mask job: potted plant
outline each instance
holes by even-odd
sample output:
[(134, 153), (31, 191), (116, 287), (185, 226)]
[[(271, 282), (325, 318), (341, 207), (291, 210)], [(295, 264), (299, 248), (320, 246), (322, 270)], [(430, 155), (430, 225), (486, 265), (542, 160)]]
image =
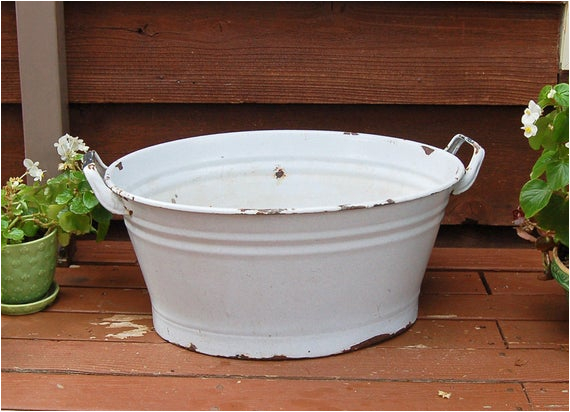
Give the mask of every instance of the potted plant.
[(554, 277), (568, 293), (568, 275), (569, 203), (568, 195), (569, 165), (569, 138), (568, 113), (569, 89), (567, 83), (561, 83), (554, 86), (546, 85), (539, 93), (537, 102), (531, 100), (522, 117), (522, 128), (531, 148), (541, 152), (530, 173), (530, 180), (525, 183), (521, 189), (519, 199), (520, 206), (514, 213), (514, 222), (519, 236), (535, 243), (537, 249), (543, 253), (545, 266), (545, 279)]
[[(1, 293), (2, 313), (11, 314), (23, 314), (37, 312), (53, 302), (59, 290), (57, 284), (53, 281), (57, 259), (58, 246), (68, 246), (72, 236), (96, 232), (97, 241), (103, 239), (108, 231), (112, 214), (100, 205), (83, 173), (82, 166), (83, 155), (88, 149), (83, 140), (66, 134), (60, 138), (54, 145), (63, 162), (59, 164), (59, 174), (43, 182), (45, 171), (40, 168), (38, 163), (26, 158), (23, 162), (26, 170), (20, 177), (11, 177), (1, 189)], [(26, 177), (34, 182), (28, 183), (24, 182)]]

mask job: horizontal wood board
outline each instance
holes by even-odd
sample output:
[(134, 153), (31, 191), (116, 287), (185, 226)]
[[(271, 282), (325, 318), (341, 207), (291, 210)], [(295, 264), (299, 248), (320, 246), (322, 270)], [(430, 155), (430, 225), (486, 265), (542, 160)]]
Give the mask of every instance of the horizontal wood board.
[(23, 164), (25, 153), (21, 106), (13, 104), (1, 104), (1, 148), (0, 152), (1, 158), (1, 169), (2, 187), (10, 177), (14, 177), (22, 175), (25, 171)]
[[(522, 109), (544, 84), (558, 81), (558, 43), (563, 4), (555, 2), (441, 2), (437, 3), (383, 2), (209, 3), (187, 2), (65, 2), (65, 16), (71, 126), (70, 133), (84, 138), (108, 163), (139, 148), (174, 139), (227, 131), (292, 128), (337, 130), (386, 134), (444, 147), (454, 133), (463, 133), (482, 143), (488, 154), (476, 184), (466, 193), (450, 199), (444, 224), (473, 223), (509, 226), (519, 190), (536, 158), (519, 131)], [(502, 246), (497, 238), (483, 245), (448, 242), (433, 251), (422, 287), (418, 320), (407, 332), (384, 343), (348, 354), (313, 360), (265, 362), (224, 359), (197, 354), (164, 342), (152, 328), (150, 298), (130, 242), (124, 239), (99, 242), (80, 240), (73, 267), (58, 269), (56, 278), (62, 289), (55, 304), (42, 313), (23, 317), (2, 317), (2, 409), (78, 410), (284, 409), (295, 410), (568, 410), (568, 299), (553, 281), (537, 281), (541, 268), (540, 256), (529, 247)], [(2, 2), (2, 179), (20, 174), (24, 150), (21, 116), (14, 2)], [(471, 151), (461, 149), (459, 156), (467, 162)]]
[[(3, 401), (7, 408), (14, 408), (70, 410), (98, 409), (107, 410), (205, 410), (213, 411), (222, 410), (531, 410), (522, 385), (512, 384), (457, 383), (439, 382), (367, 382), (335, 379), (314, 381), (308, 385), (304, 380), (248, 379), (236, 377), (225, 378), (211, 377), (170, 377), (166, 379), (156, 377), (138, 376), (134, 377), (45, 374), (15, 374), (2, 373), (3, 384), (2, 389)], [(547, 385), (540, 386), (559, 392), (554, 402), (560, 410), (564, 410), (564, 397), (560, 392), (565, 385)], [(93, 405), (93, 388), (112, 396), (101, 397), (97, 404)], [(34, 386), (34, 396), (27, 396), (23, 388)], [(537, 390), (541, 401), (546, 401), (545, 396)], [(441, 393), (450, 395), (449, 399), (442, 397)], [(552, 405), (552, 399), (545, 405)], [(5, 393), (10, 395), (6, 400)]]
[[(544, 84), (556, 82), (558, 71), (560, 28), (563, 7), (561, 3), (450, 2), (66, 2), (65, 7), (66, 42), (70, 102), (209, 103), (355, 103), (410, 104), (520, 104)], [(2, 68), (2, 102), (18, 102), (16, 40), (13, 34), (13, 5), (3, 5)]]
[[(437, 106), (399, 105), (395, 106), (375, 105), (157, 105), (73, 105), (71, 111), (71, 126), (74, 133), (83, 137), (91, 147), (98, 151), (103, 160), (109, 163), (135, 150), (175, 139), (207, 134), (236, 131), (268, 129), (302, 129), (335, 130), (388, 135), (421, 142), (444, 148), (455, 134), (462, 133), (478, 141), (486, 150), (486, 157), (476, 182), (470, 190), (459, 196), (451, 196), (444, 220), (445, 224), (476, 222), (483, 225), (510, 225), (512, 221), (512, 210), (518, 206), (518, 193), (538, 155), (529, 146), (520, 129), (520, 117), (524, 107)], [(467, 164), (472, 154), (470, 147), (463, 147), (458, 155)]]
[(0, 51), (1, 64), (0, 67), (2, 79), (1, 84), (1, 103), (9, 102), (16, 103), (21, 103), (18, 51), (17, 30), (15, 8), (15, 2), (11, 1), (2, 1), (0, 5), (1, 9), (1, 35), (0, 40), (1, 44)]
[[(559, 3), (458, 3), (323, 3), (241, 3), (227, 2), (207, 3), (70, 2), (65, 4), (70, 101), (71, 117), (70, 134), (82, 136), (108, 163), (136, 149), (173, 139), (228, 131), (270, 129), (324, 129), (376, 133), (405, 138), (443, 147), (455, 133), (461, 132), (479, 141), (488, 151), (479, 179), (469, 191), (459, 197), (451, 196), (443, 224), (478, 223), (484, 225), (511, 225), (511, 212), (518, 204), (518, 193), (536, 157), (520, 134), (520, 113), (528, 100), (535, 97), (542, 84), (556, 82), (558, 30), (562, 7)], [(13, 2), (2, 2), (2, 182), (23, 172), (21, 164), (24, 154), (19, 89), (15, 8)], [(521, 45), (520, 25), (532, 25), (535, 41)], [(470, 152), (462, 149), (460, 156), (467, 162)], [(241, 60), (250, 54), (256, 55), (246, 64)], [(346, 64), (345, 54), (359, 64)], [(449, 89), (460, 87), (464, 97)], [(262, 104), (228, 104), (238, 102), (257, 102)], [(198, 74), (202, 79), (189, 86)], [(273, 65), (263, 59), (275, 59)]]
[[(460, 196), (451, 196), (443, 224), (477, 223), (483, 225), (498, 225), (507, 226), (512, 223), (512, 210), (518, 206), (518, 195), (538, 154), (530, 149), (519, 127), (523, 107), (505, 106), (485, 107), (481, 106), (357, 105), (186, 105), (182, 104), (122, 105), (71, 105), (70, 117), (72, 134), (83, 138), (91, 148), (95, 149), (107, 164), (133, 151), (167, 141), (206, 134), (236, 131), (268, 129), (320, 129), (382, 134), (421, 142), (444, 148), (455, 133), (462, 133), (475, 139), (486, 149), (486, 157), (474, 186)], [(24, 156), (23, 137), (21, 125), (21, 110), (19, 105), (2, 104), (2, 180), (23, 173), (22, 161)], [(457, 154), (466, 165), (473, 151), (465, 145)]]
[[(500, 256), (507, 257), (507, 261), (531, 261), (537, 252), (523, 248), (505, 250), (464, 248), (473, 259), (496, 256), (499, 267), (467, 271), (447, 248), (435, 248), (442, 269), (428, 269), (422, 287), (419, 319), (405, 333), (383, 343), (347, 354), (323, 358), (289, 361), (261, 361), (226, 359), (198, 354), (165, 342), (153, 331), (149, 300), (140, 269), (135, 263), (109, 264), (101, 254), (99, 264), (78, 263), (69, 268), (58, 268), (56, 279), (63, 289), (56, 303), (44, 312), (24, 317), (2, 317), (2, 409), (78, 410), (83, 409), (145, 410), (207, 409), (324, 410), (344, 409), (355, 410), (568, 410), (568, 310), (566, 294), (554, 283), (537, 281), (535, 272), (504, 271)], [(35, 396), (23, 396), (23, 385), (34, 385)]]

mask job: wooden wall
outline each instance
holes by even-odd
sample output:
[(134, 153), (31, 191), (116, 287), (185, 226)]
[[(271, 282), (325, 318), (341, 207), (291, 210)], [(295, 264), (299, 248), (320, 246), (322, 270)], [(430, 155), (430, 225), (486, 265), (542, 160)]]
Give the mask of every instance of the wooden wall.
[[(84, 138), (108, 163), (134, 150), (168, 140), (217, 132), (263, 129), (325, 129), (378, 133), (444, 146), (458, 131), (477, 140), (488, 152), (477, 183), (467, 192), (451, 199), (444, 224), (475, 222), (485, 225), (510, 225), (512, 211), (517, 205), (518, 191), (526, 179), (537, 154), (529, 149), (520, 129), (522, 110), (544, 84), (554, 84), (562, 74), (559, 69), (559, 48), (563, 3), (414, 2), (269, 2), (65, 2), (66, 53), (70, 112), (70, 133)], [(19, 172), (24, 151), (22, 134), (14, 2), (2, 2), (2, 181)], [(461, 158), (469, 159), (469, 149), (462, 149)]]

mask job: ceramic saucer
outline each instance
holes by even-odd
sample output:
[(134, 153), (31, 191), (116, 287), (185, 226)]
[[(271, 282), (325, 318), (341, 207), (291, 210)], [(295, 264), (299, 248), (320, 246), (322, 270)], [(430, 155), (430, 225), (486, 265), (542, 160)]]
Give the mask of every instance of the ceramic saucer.
[(1, 313), (8, 315), (23, 315), (35, 313), (41, 311), (54, 302), (59, 292), (59, 285), (55, 282), (53, 282), (45, 296), (41, 300), (34, 302), (23, 304), (1, 304)]

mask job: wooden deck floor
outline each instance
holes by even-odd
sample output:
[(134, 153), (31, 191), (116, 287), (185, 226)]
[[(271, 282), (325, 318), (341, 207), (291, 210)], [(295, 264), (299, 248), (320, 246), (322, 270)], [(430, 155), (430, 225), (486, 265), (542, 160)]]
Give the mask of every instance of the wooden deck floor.
[(319, 359), (276, 361), (233, 360), (197, 354), (165, 342), (153, 331), (148, 293), (130, 243), (124, 240), (97, 243), (81, 241), (76, 256), (77, 264), (69, 268), (58, 268), (56, 279), (61, 286), (60, 295), (54, 305), (42, 313), (18, 317), (2, 316), (2, 409), (115, 410), (387, 410), (568, 410), (568, 301), (558, 284), (536, 280), (540, 268), (540, 257), (530, 248), (497, 247), (483, 248), (461, 244), (438, 246), (434, 249), (423, 285), (417, 322), (404, 334), (383, 343), (351, 353)]

